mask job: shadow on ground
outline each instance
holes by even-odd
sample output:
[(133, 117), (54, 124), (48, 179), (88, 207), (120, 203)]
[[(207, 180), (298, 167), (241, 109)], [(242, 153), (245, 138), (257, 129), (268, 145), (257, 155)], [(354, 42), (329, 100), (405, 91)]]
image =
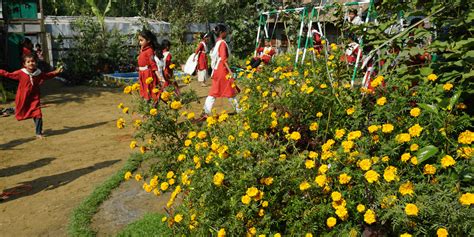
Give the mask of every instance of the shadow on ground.
[(73, 181), (82, 176), (95, 171), (99, 169), (105, 168), (114, 164), (121, 160), (111, 160), (98, 163), (94, 165), (54, 175), (41, 177), (30, 181), (23, 182), (16, 186), (12, 188), (5, 189), (0, 195), (0, 203), (4, 203), (28, 196), (33, 195), (39, 192), (44, 191), (52, 190), (65, 185)]
[(56, 159), (57, 158), (47, 157), (49, 158), (44, 158), (25, 164), (0, 169), (0, 177), (6, 177), (15, 175), (30, 171), (50, 164), (52, 161)]
[[(88, 129), (98, 127), (108, 123), (112, 121), (104, 121), (102, 122), (98, 122), (96, 123), (79, 126), (73, 127), (64, 127), (63, 129), (57, 130), (48, 130), (44, 131), (44, 132), (47, 137), (49, 136), (53, 136), (60, 135), (79, 130)], [(31, 137), (29, 138), (22, 138), (13, 140), (4, 144), (0, 144), (0, 150), (8, 150), (25, 143), (30, 142), (37, 139), (35, 137)]]

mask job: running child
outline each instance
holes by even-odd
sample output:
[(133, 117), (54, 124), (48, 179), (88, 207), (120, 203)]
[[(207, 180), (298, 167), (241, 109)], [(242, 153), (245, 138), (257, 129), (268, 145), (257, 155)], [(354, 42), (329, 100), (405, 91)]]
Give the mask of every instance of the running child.
[(40, 139), (45, 138), (42, 129), (43, 122), (42, 118), (40, 98), (40, 87), (44, 82), (46, 80), (53, 78), (63, 71), (63, 69), (59, 68), (54, 71), (46, 73), (41, 72), (37, 67), (37, 60), (36, 56), (29, 54), (31, 55), (23, 55), (22, 62), (23, 68), (14, 72), (10, 73), (4, 70), (0, 70), (0, 76), (19, 81), (18, 87), (15, 100), (16, 107), (15, 110), (15, 118), (19, 121), (33, 118), (36, 130), (36, 137)]

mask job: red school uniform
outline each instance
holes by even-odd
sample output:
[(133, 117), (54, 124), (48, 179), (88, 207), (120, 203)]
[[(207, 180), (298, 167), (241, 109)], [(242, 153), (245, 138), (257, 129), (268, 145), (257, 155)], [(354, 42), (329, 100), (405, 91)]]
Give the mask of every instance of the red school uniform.
[[(141, 97), (147, 100), (152, 99), (157, 100), (157, 95), (151, 91), (156, 87), (157, 83), (157, 78), (154, 72), (158, 70), (154, 57), (155, 54), (153, 49), (149, 46), (144, 46), (146, 47), (142, 48), (138, 57), (139, 74), (140, 92)], [(154, 80), (150, 84), (146, 84), (146, 79), (151, 77)]]
[(169, 84), (173, 76), (173, 68), (172, 70), (170, 66), (171, 64), (172, 56), (170, 52), (165, 49), (164, 51), (163, 49), (163, 57), (164, 65), (163, 72), (165, 81), (166, 79), (165, 87)]
[(21, 69), (14, 72), (10, 73), (4, 70), (0, 70), (0, 76), (8, 78), (19, 81), (18, 87), (15, 100), (16, 107), (15, 112), (15, 116), (18, 121), (27, 119), (32, 118), (42, 118), (42, 115), (40, 107), (40, 86), (46, 80), (54, 78), (58, 74), (54, 72), (43, 73), (39, 70), (33, 73), (30, 73), (25, 69)]
[(229, 52), (228, 47), (224, 40), (218, 37), (216, 45), (219, 44), (218, 52), (218, 56), (220, 60), (213, 72), (212, 77), (212, 84), (210, 89), (209, 96), (216, 97), (216, 98), (220, 97), (233, 98), (236, 94), (236, 89), (232, 85), (234, 81), (233, 79), (228, 79), (227, 76), (229, 73), (229, 71), (225, 65), (227, 62), (229, 56)]
[(197, 71), (207, 70), (208, 67), (207, 62), (207, 57), (206, 55), (207, 47), (204, 41), (201, 41), (199, 44), (198, 48), (196, 49), (195, 54), (199, 54), (198, 59)]

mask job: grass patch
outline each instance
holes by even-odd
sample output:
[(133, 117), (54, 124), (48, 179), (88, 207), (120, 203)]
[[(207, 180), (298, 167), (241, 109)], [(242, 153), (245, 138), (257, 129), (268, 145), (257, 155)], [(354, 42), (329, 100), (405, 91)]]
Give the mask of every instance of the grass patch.
[(149, 213), (151, 214), (146, 214), (143, 218), (130, 224), (123, 230), (116, 237), (121, 237), (144, 236), (174, 236), (171, 230), (161, 220), (165, 215), (156, 213)]
[(90, 224), (94, 215), (97, 211), (102, 202), (106, 200), (109, 196), (112, 190), (120, 185), (120, 184), (124, 179), (124, 174), (128, 171), (132, 171), (136, 170), (140, 163), (142, 159), (140, 154), (133, 154), (127, 161), (125, 165), (120, 170), (99, 186), (95, 188), (95, 189), (78, 207), (73, 210), (70, 220), (69, 227), (68, 226), (69, 235), (74, 236), (94, 236), (97, 234), (91, 228)]

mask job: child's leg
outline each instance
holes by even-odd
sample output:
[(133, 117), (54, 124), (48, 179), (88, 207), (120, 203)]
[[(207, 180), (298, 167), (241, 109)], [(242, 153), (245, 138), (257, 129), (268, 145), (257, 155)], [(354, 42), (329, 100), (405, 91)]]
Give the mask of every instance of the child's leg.
[(231, 104), (233, 108), (234, 108), (237, 113), (239, 113), (243, 110), (240, 108), (239, 109), (239, 104), (237, 99), (234, 97), (230, 98), (228, 98), (228, 100)]
[(204, 106), (204, 112), (207, 114), (211, 114), (213, 105), (215, 101), (215, 97), (211, 96), (208, 96), (206, 99)]
[(36, 135), (38, 136), (43, 134), (42, 131), (42, 127), (43, 123), (42, 118), (35, 118), (33, 119), (35, 124)]

